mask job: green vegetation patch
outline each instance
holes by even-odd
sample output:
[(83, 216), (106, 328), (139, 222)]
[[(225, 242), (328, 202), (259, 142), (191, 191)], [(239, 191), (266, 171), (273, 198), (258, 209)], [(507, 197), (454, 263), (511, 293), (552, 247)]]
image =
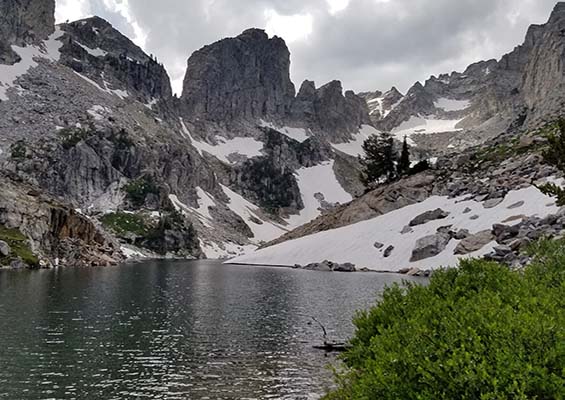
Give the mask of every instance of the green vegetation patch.
[(378, 305), (368, 311), (359, 313), (355, 319), (356, 333), (351, 342), (351, 348), (343, 356), (346, 369), (336, 374), (338, 388), (326, 396), (326, 399), (419, 399), (423, 400), (454, 399), (565, 399), (565, 243), (561, 241), (542, 241), (531, 249), (535, 261), (522, 271), (517, 272), (499, 264), (480, 260), (463, 260), (459, 268), (436, 271), (427, 287), (411, 284), (404, 288), (394, 286), (387, 289)]
[(39, 267), (39, 260), (33, 253), (29, 245), (27, 238), (17, 229), (11, 229), (0, 224), (0, 240), (5, 242), (10, 246), (11, 252), (7, 257), (0, 257), (0, 265), (8, 266), (13, 261), (20, 259), (31, 267)]
[(132, 233), (138, 236), (147, 236), (151, 230), (151, 227), (143, 216), (138, 214), (121, 212), (112, 213), (106, 214), (100, 219), (104, 226), (114, 231), (116, 234), (121, 235)]
[(154, 182), (152, 178), (147, 176), (145, 176), (134, 180), (125, 185), (123, 188), (129, 201), (136, 207), (140, 207), (144, 205), (146, 198), (149, 194), (159, 195), (159, 188)]
[(65, 128), (58, 131), (57, 133), (63, 147), (68, 150), (76, 146), (80, 142), (86, 139), (91, 133), (89, 129), (87, 129), (72, 127), (74, 128)]

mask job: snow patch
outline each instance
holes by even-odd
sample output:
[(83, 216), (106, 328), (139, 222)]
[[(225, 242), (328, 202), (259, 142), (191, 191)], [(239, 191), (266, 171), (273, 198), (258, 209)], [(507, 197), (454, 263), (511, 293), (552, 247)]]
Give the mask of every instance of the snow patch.
[(308, 132), (304, 128), (282, 127), (278, 127), (271, 123), (261, 120), (260, 123), (261, 126), (270, 128), (279, 132), (290, 138), (295, 140), (301, 143), (305, 141), (309, 138)]
[(73, 71), (75, 74), (87, 82), (95, 87), (102, 92), (119, 97), (122, 100), (128, 97), (129, 97), (129, 93), (125, 90), (117, 89), (112, 89), (108, 87), (108, 83), (104, 80), (103, 81), (104, 87), (101, 86), (97, 83), (91, 79), (75, 71)]
[(286, 229), (275, 223), (268, 221), (264, 221), (260, 216), (260, 209), (256, 206), (248, 201), (240, 195), (223, 185), (220, 185), (230, 201), (227, 205), (227, 207), (242, 218), (252, 231), (254, 235), (254, 240), (256, 243), (267, 242), (279, 237), (288, 231)]
[(229, 155), (238, 154), (250, 158), (262, 155), (263, 143), (258, 141), (253, 138), (245, 137), (239, 137), (231, 139), (227, 139), (216, 135), (217, 145), (212, 145), (206, 142), (196, 140), (192, 135), (191, 135), (182, 118), (180, 120), (182, 129), (181, 134), (183, 137), (189, 139), (200, 155), (201, 155), (205, 152), (228, 164), (233, 164), (234, 162), (229, 160)]
[(173, 204), (176, 210), (185, 214), (186, 215), (192, 215), (197, 217), (206, 227), (210, 228), (212, 227), (210, 223), (214, 220), (210, 212), (209, 207), (216, 207), (216, 202), (212, 196), (199, 187), (196, 187), (197, 194), (198, 198), (198, 207), (190, 207), (180, 201), (177, 196), (173, 194), (169, 195), (169, 198)]
[(333, 148), (339, 151), (344, 153), (355, 157), (360, 156), (364, 156), (365, 154), (362, 146), (366, 139), (373, 135), (381, 133), (373, 127), (368, 125), (362, 125), (362, 126), (358, 133), (354, 136), (353, 140), (346, 143), (335, 144), (331, 144)]
[[(302, 168), (295, 172), (295, 174), (300, 191), (304, 207), (299, 214), (290, 216), (287, 220), (290, 228), (295, 228), (304, 224), (318, 217), (321, 213), (320, 209), (324, 202), (330, 204), (334, 204), (338, 203), (343, 204), (352, 200), (352, 196), (346, 192), (337, 180), (333, 169), (334, 165), (334, 161), (332, 160), (310, 168)], [(323, 201), (321, 201), (320, 193), (323, 197)]]
[(21, 76), (25, 74), (32, 68), (37, 66), (36, 58), (41, 58), (52, 61), (58, 61), (60, 58), (60, 49), (62, 46), (62, 42), (58, 40), (63, 36), (64, 32), (57, 27), (52, 35), (39, 46), (25, 46), (27, 47), (11, 46), (12, 50), (20, 56), (21, 60), (17, 63), (13, 65), (0, 65), (0, 100), (4, 101), (8, 100), (7, 92), (8, 88), (17, 87), (16, 80)]
[[(502, 223), (510, 217), (520, 215), (543, 217), (557, 212), (559, 208), (554, 205), (546, 205), (554, 200), (533, 187), (509, 192), (502, 203), (492, 209), (485, 209), (482, 203), (472, 200), (465, 201), (461, 198), (452, 198), (433, 196), (420, 203), (405, 207), (363, 222), (289, 241), (233, 259), (230, 263), (265, 265), (302, 265), (327, 259), (338, 263), (351, 262), (360, 268), (365, 267), (379, 271), (398, 271), (404, 268), (432, 269), (457, 265), (459, 259), (466, 257), (479, 257), (491, 252), (496, 243), (492, 242), (479, 251), (463, 257), (453, 254), (458, 241), (452, 240), (444, 251), (438, 255), (418, 262), (410, 262), (411, 254), (417, 240), (423, 237), (435, 234), (440, 226), (452, 225), (451, 230), (468, 229), (472, 234), (491, 229), (493, 224)], [(450, 213), (448, 218), (413, 227), (413, 232), (404, 235), (399, 232), (415, 217), (424, 212), (440, 208)], [(388, 259), (384, 257), (383, 250), (391, 245), (395, 247)], [(523, 200), (525, 204), (518, 209), (508, 209), (509, 206)], [(374, 247), (376, 241), (385, 245), (380, 251)], [(468, 206), (472, 211), (468, 213), (463, 212)], [(471, 220), (472, 215), (478, 215), (479, 219)]]
[(466, 109), (471, 106), (471, 102), (468, 100), (458, 100), (446, 98), (440, 98), (434, 102), (434, 106), (439, 109), (442, 109), (447, 112), (454, 111), (461, 111)]
[(411, 116), (409, 120), (404, 122), (394, 129), (393, 128), (392, 133), (398, 140), (402, 141), (406, 135), (409, 145), (415, 145), (414, 141), (410, 139), (412, 135), (421, 134), (428, 134), (460, 131), (463, 129), (455, 127), (463, 120), (463, 118), (455, 120), (447, 120), (439, 119), (433, 116)]
[(253, 245), (248, 245), (244, 246), (236, 244), (231, 242), (223, 243), (217, 243), (210, 241), (206, 241), (200, 240), (200, 246), (207, 259), (228, 259), (228, 258), (245, 254), (256, 249), (257, 247)]
[(99, 48), (93, 49), (77, 41), (74, 42), (77, 44), (85, 50), (89, 54), (95, 57), (103, 57), (107, 55), (108, 53), (105, 51)]

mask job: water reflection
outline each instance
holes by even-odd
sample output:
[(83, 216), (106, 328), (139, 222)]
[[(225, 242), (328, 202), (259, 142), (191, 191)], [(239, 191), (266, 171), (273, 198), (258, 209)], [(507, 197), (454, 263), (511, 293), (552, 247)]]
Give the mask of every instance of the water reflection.
[(0, 398), (15, 399), (207, 399), (279, 398), (286, 399), (317, 398), (331, 382), (329, 371), (324, 368), (332, 359), (312, 349), (312, 344), (321, 342), (321, 331), (309, 318), (314, 316), (328, 326), (332, 338), (345, 339), (351, 335), (353, 328), (350, 321), (354, 310), (370, 306), (384, 285), (401, 279), (395, 275), (322, 273), (274, 268), (224, 266), (215, 262), (162, 262), (122, 266), (118, 268), (66, 269), (47, 271), (0, 271)]

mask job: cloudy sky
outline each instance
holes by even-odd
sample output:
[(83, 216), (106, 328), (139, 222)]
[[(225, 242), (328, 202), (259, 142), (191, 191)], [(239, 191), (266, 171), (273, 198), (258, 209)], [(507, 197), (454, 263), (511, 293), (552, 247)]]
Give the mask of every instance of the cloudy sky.
[(497, 58), (522, 42), (527, 28), (531, 23), (545, 23), (556, 1), (552, 0), (157, 0), (57, 0), (57, 21), (62, 22), (97, 14), (106, 19), (149, 53), (153, 53), (165, 64), (173, 82), (174, 90), (180, 94), (187, 57), (194, 51), (223, 37), (234, 36), (251, 27), (265, 28), (269, 34), (284, 37), (291, 51), (292, 77), (297, 87), (303, 79), (313, 79), (319, 85), (334, 79), (340, 79), (346, 88), (358, 91), (385, 90), (395, 85), (403, 92), (418, 80), (424, 81), (429, 75), (464, 69), (468, 64), (482, 59)]

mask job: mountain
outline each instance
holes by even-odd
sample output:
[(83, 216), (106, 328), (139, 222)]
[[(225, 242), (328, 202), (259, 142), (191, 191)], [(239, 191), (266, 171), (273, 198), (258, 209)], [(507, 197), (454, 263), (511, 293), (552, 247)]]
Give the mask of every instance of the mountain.
[(499, 60), (482, 61), (471, 65), (462, 73), (455, 72), (432, 77), (423, 84), (416, 82), (404, 96), (394, 89), (385, 93), (378, 91), (359, 94), (367, 103), (374, 126), (383, 131), (391, 131), (399, 141), (406, 137), (414, 154), (427, 157), (434, 156), (435, 168), (375, 189), (278, 238), (260, 249), (230, 261), (236, 263), (288, 265), (300, 265), (315, 269), (323, 259), (341, 263), (356, 263), (357, 267), (385, 271), (414, 271), (453, 265), (462, 257), (482, 255), (517, 267), (528, 261), (519, 250), (538, 237), (561, 235), (565, 226), (564, 211), (557, 207), (553, 199), (542, 194), (533, 186), (545, 182), (561, 182), (562, 174), (544, 163), (540, 154), (545, 145), (544, 134), (556, 128), (549, 123), (563, 116), (563, 73), (565, 37), (565, 3), (558, 3), (546, 24), (530, 26), (524, 42)]
[(379, 92), (359, 94), (369, 103), (373, 124), (380, 130), (393, 132), (400, 141), (406, 135), (412, 145), (435, 154), (457, 152), (468, 147), (478, 145), (503, 134), (511, 134), (536, 128), (560, 115), (563, 101), (563, 87), (562, 52), (564, 44), (562, 32), (565, 28), (565, 3), (559, 2), (555, 7), (547, 23), (542, 25), (532, 25), (528, 30), (523, 44), (497, 60), (482, 61), (471, 65), (462, 73), (456, 72), (431, 77), (422, 84), (418, 82), (412, 86), (404, 97), (395, 94), (393, 106), (382, 101), (384, 95)]
[[(168, 75), (162, 64), (98, 16), (54, 26), (54, 0), (3, 2), (0, 38), (0, 179), (8, 190), (0, 195), (0, 240), (16, 250), (0, 258), (0, 264), (20, 265), (31, 253), (41, 265), (70, 264), (110, 264), (137, 257), (255, 257), (254, 249), (275, 243), (268, 250), (325, 230), (343, 239), (340, 229), (387, 217), (369, 229), (393, 223), (387, 215), (429, 201), (435, 195), (447, 199), (463, 193), (490, 204), (512, 192), (512, 183), (528, 188), (532, 179), (556, 173), (509, 154), (505, 163), (520, 162), (530, 169), (510, 169), (504, 175), (524, 178), (501, 186), (495, 182), (495, 165), (476, 161), (482, 144), (496, 149), (508, 143), (529, 155), (540, 139), (524, 134), (559, 115), (562, 96), (561, 53), (565, 6), (559, 2), (547, 24), (529, 28), (525, 43), (500, 59), (472, 64), (465, 72), (442, 75), (414, 85), (405, 95), (395, 90), (354, 94), (335, 80), (320, 86), (306, 79), (297, 90), (290, 78), (290, 53), (284, 41), (255, 28), (206, 46), (189, 56), (181, 97), (173, 96)], [(438, 158), (435, 170), (365, 193), (359, 178), (361, 166), (358, 160), (365, 138), (388, 129), (401, 141), (406, 135), (415, 156)], [(402, 229), (397, 225), (390, 227), (391, 242)], [(427, 240), (443, 243), (450, 229), (436, 237)], [(500, 221), (499, 215), (484, 215), (485, 221)], [(32, 224), (35, 211), (42, 216), (41, 224)], [(461, 229), (472, 230), (474, 225), (462, 224)], [(445, 212), (455, 213), (452, 201)], [(532, 202), (540, 204), (546, 200), (533, 197)]]
[[(31, 2), (3, 2), (5, 15), (16, 16), (21, 24), (6, 23), (2, 27), (4, 65), (0, 65), (0, 168), (4, 173), (1, 179), (10, 185), (33, 188), (41, 202), (56, 202), (72, 215), (79, 215), (112, 241), (118, 250), (110, 252), (108, 262), (119, 262), (125, 256), (222, 257), (239, 254), (290, 231), (338, 204), (347, 202), (362, 192), (357, 157), (363, 139), (377, 131), (372, 127), (365, 102), (336, 81), (317, 88), (313, 82), (305, 81), (297, 95), (289, 76), (290, 54), (282, 38), (270, 38), (260, 29), (250, 29), (237, 36), (208, 45), (189, 56), (182, 97), (173, 97), (168, 74), (155, 57), (148, 55), (106, 21), (96, 17), (54, 26), (54, 1)], [(47, 232), (17, 223), (19, 212), (15, 207), (0, 208), (0, 226), (21, 231), (46, 266), (60, 261), (57, 246), (43, 246)], [(72, 238), (89, 248), (89, 240), (78, 235)], [(55, 220), (46, 222), (47, 226), (58, 224)]]

